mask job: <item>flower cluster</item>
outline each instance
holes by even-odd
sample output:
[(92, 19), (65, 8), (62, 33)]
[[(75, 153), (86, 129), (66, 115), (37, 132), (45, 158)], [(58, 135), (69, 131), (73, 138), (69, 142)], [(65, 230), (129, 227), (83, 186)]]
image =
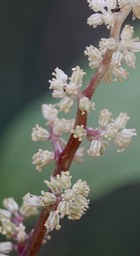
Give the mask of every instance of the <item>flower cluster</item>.
[[(50, 140), (54, 148), (54, 152), (46, 150), (39, 149), (37, 153), (33, 157), (33, 163), (38, 171), (41, 171), (43, 167), (47, 166), (50, 162), (58, 158), (62, 152), (66, 145), (66, 140), (61, 136), (65, 133), (73, 134), (74, 138), (80, 141), (82, 141), (87, 138), (91, 142), (91, 146), (87, 151), (88, 155), (96, 157), (102, 155), (109, 143), (109, 141), (113, 141), (117, 146), (117, 152), (121, 152), (128, 147), (130, 143), (132, 138), (136, 135), (135, 129), (129, 129), (125, 128), (126, 125), (129, 118), (126, 113), (121, 113), (116, 119), (112, 119), (112, 114), (108, 109), (104, 109), (100, 112), (99, 119), (99, 128), (89, 128), (82, 125), (76, 125), (74, 128), (74, 119), (69, 120), (63, 119), (65, 118), (59, 119), (58, 116), (58, 111), (54, 105), (48, 104), (50, 105), (44, 104), (42, 108), (43, 115), (47, 122), (50, 131), (43, 128), (38, 125), (33, 129), (32, 134), (32, 138), (34, 141), (45, 140)], [(73, 160), (79, 163), (83, 161), (85, 150), (83, 146), (77, 150)], [(48, 113), (52, 110), (52, 115)], [(89, 111), (89, 108), (86, 108), (87, 112)], [(81, 116), (83, 113), (81, 111)], [(85, 99), (82, 101), (85, 102)], [(86, 106), (87, 102), (86, 103), (84, 106)]]
[(140, 19), (140, 1), (138, 0), (118, 0), (118, 4), (120, 8), (122, 8), (129, 5), (133, 13), (133, 21), (135, 18)]
[(3, 200), (3, 205), (5, 209), (0, 209), (0, 233), (6, 237), (8, 239), (9, 239), (13, 240), (13, 244), (12, 242), (6, 242), (0, 243), (0, 253), (2, 253), (2, 255), (9, 253), (14, 249), (19, 253), (21, 249), (20, 246), (22, 243), (22, 249), (24, 246), (24, 244), (29, 237), (25, 230), (25, 226), (23, 223), (25, 219), (31, 216), (37, 215), (38, 211), (36, 207), (32, 207), (24, 204), (24, 201), (20, 208), (16, 201), (12, 198), (7, 198)]
[[(32, 135), (32, 139), (35, 141), (50, 141), (53, 147), (53, 152), (46, 150), (39, 149), (39, 150), (33, 157), (33, 164), (35, 164), (37, 170), (41, 171), (43, 167), (47, 165), (52, 161), (58, 159), (63, 151), (67, 143), (63, 136), (65, 134), (73, 134), (74, 138), (81, 142), (87, 137), (91, 140), (92, 136), (90, 137), (89, 133), (94, 133), (95, 129), (88, 129), (83, 123), (78, 124), (74, 119), (59, 118), (58, 115), (62, 110), (66, 113), (70, 111), (71, 107), (76, 100), (82, 115), (88, 114), (90, 111), (95, 109), (95, 102), (92, 103), (88, 97), (81, 90), (83, 79), (85, 73), (78, 65), (74, 68), (72, 68), (72, 74), (69, 78), (58, 66), (52, 74), (53, 76), (52, 80), (49, 80), (50, 85), (50, 89), (52, 89), (52, 96), (55, 98), (61, 99), (59, 103), (53, 104), (46, 104), (42, 105), (42, 112), (43, 116), (47, 122), (48, 130), (41, 127), (37, 124), (35, 128), (33, 128)], [(128, 77), (129, 73), (123, 66), (125, 63), (128, 67), (135, 68), (136, 60), (135, 53), (140, 51), (140, 43), (139, 38), (133, 37), (134, 29), (131, 25), (125, 25), (118, 37), (102, 38), (99, 43), (99, 49), (91, 45), (85, 49), (85, 55), (88, 56), (89, 64), (91, 68), (98, 68), (108, 60), (103, 61), (107, 51), (111, 51), (111, 58), (108, 67), (101, 78), (108, 82), (119, 81), (119, 82)], [(88, 18), (88, 24), (95, 27), (104, 23), (109, 29), (116, 25), (115, 21), (121, 19), (122, 11), (124, 11), (126, 17), (132, 9), (135, 18), (140, 18), (140, 3), (136, 0), (99, 0), (101, 1), (93, 0), (88, 0), (89, 6), (95, 13)], [(118, 129), (115, 125), (115, 121), (111, 120), (110, 124), (107, 124), (107, 127), (96, 129), (96, 133), (98, 133), (98, 138), (92, 140), (91, 148), (87, 151), (89, 155), (99, 155), (104, 152), (109, 140), (113, 140), (118, 147), (118, 151), (122, 151), (127, 147), (130, 142), (132, 137), (136, 135), (135, 129)], [(84, 150), (81, 149), (76, 152), (74, 159), (79, 162), (83, 162)], [(107, 137), (107, 141), (102, 139)], [(103, 70), (99, 70), (100, 73)]]
[[(56, 105), (54, 104), (43, 104), (42, 107), (42, 112), (43, 116), (47, 122), (48, 130), (41, 127), (38, 124), (33, 128), (32, 133), (32, 140), (36, 142), (39, 141), (50, 141), (53, 147), (54, 152), (46, 150), (39, 149), (37, 153), (34, 154), (33, 159), (33, 163), (38, 171), (41, 171), (43, 167), (48, 165), (51, 161), (55, 160), (59, 157), (63, 150), (66, 145), (66, 141), (63, 137), (64, 134), (69, 134), (73, 133), (74, 137), (80, 139), (78, 140), (82, 140), (86, 133), (85, 129), (82, 127), (75, 127), (75, 130), (74, 127), (74, 119), (71, 119), (59, 118), (58, 115), (59, 112)], [(90, 108), (94, 109), (94, 103), (89, 104), (86, 97), (82, 97), (85, 99), (79, 103), (81, 108), (82, 113), (89, 112)], [(83, 148), (79, 148), (76, 153), (74, 159), (77, 162), (81, 162), (83, 159), (84, 152)]]
[(83, 77), (86, 73), (78, 66), (72, 69), (72, 71), (73, 71), (68, 83), (67, 79), (68, 81), (68, 77), (61, 69), (57, 68), (56, 67), (55, 72), (53, 72), (54, 77), (56, 77), (49, 81), (50, 83), (50, 89), (54, 90), (53, 91), (52, 96), (55, 98), (61, 98), (62, 100), (57, 104), (59, 108), (60, 111), (69, 112), (70, 109), (74, 102), (74, 99), (78, 97), (79, 91), (82, 85), (83, 79)]
[[(136, 132), (135, 129), (129, 129), (125, 128), (126, 124), (129, 119), (127, 113), (120, 113), (118, 117), (116, 119), (112, 119), (112, 114), (108, 109), (104, 109), (100, 112), (98, 124), (99, 122), (99, 127), (95, 129), (89, 128), (87, 131), (87, 136), (90, 141), (91, 141), (91, 145), (88, 151), (86, 152), (91, 156), (100, 156), (105, 150), (109, 143), (112, 139), (117, 146), (117, 152), (121, 152), (125, 150), (128, 146), (130, 143), (133, 136), (136, 136)], [(103, 139), (108, 139), (106, 140)]]
[(48, 207), (48, 211), (50, 211), (49, 217), (48, 218), (45, 224), (47, 230), (47, 234), (54, 229), (55, 229), (59, 230), (61, 227), (60, 223), (61, 219), (65, 217), (66, 215), (69, 219), (74, 220), (79, 220), (88, 208), (89, 200), (87, 197), (89, 193), (89, 188), (86, 182), (79, 179), (72, 187), (70, 174), (67, 170), (67, 172), (63, 172), (55, 177), (51, 176), (50, 181), (46, 180), (44, 181), (45, 183), (48, 187), (50, 192), (41, 191), (41, 195), (40, 196), (32, 195), (28, 193), (24, 198), (24, 202), (26, 206), (33, 207)]
[[(86, 47), (85, 54), (88, 58), (89, 62), (89, 66), (93, 69), (94, 68), (98, 68), (102, 61), (105, 54), (107, 50), (112, 50), (113, 52), (111, 61), (108, 69), (103, 77), (106, 82), (118, 81), (119, 82), (128, 77), (129, 73), (122, 65), (125, 64), (132, 68), (135, 68), (135, 64), (136, 60), (135, 53), (140, 51), (140, 46), (139, 37), (133, 39), (134, 29), (131, 25), (126, 25), (123, 29), (120, 35), (120, 40), (118, 37), (117, 41), (113, 38), (102, 38), (99, 43), (99, 49), (91, 45)], [(116, 19), (121, 19), (121, 9), (128, 14), (132, 9), (133, 13), (133, 19), (136, 18), (140, 19), (140, 0), (99, 0), (101, 1), (93, 0), (88, 0), (89, 6), (94, 12), (88, 19), (87, 22), (90, 26), (96, 27), (104, 23), (108, 28), (113, 27)]]
[(140, 19), (140, 4), (139, 0), (87, 0), (87, 1), (89, 4), (89, 6), (95, 13), (91, 15), (88, 19), (87, 23), (95, 28), (99, 25), (105, 24), (107, 27), (108, 28), (109, 28), (114, 25), (114, 22), (116, 17), (116, 13), (121, 12), (121, 8), (123, 8), (127, 7), (131, 12), (132, 9), (133, 13), (133, 19), (136, 18)]
[(130, 68), (135, 68), (135, 64), (136, 60), (135, 53), (140, 51), (140, 45), (139, 38), (133, 38), (134, 31), (133, 27), (129, 25), (125, 25), (125, 26), (121, 33), (119, 42), (114, 42), (116, 41), (112, 38), (102, 38), (99, 43), (99, 49), (91, 45), (88, 47), (86, 47), (85, 54), (88, 58), (89, 62), (89, 66), (92, 68), (96, 68), (100, 65), (104, 55), (106, 53), (107, 49), (112, 50), (113, 50), (112, 58), (108, 69), (105, 74), (103, 78), (106, 82), (119, 81), (119, 82), (128, 77), (128, 73), (129, 74), (127, 70), (123, 68), (122, 63), (127, 64)]
[[(66, 145), (66, 141), (63, 137), (64, 134), (73, 134), (74, 138), (77, 138), (81, 142), (86, 135), (86, 131), (83, 126), (76, 125), (78, 126), (74, 127), (74, 125), (75, 120), (71, 119), (59, 118), (58, 116), (60, 109), (58, 109), (58, 105), (56, 104), (43, 104), (42, 107), (42, 113), (44, 118), (47, 122), (48, 130), (41, 127), (37, 124), (32, 130), (32, 140), (36, 142), (39, 141), (50, 141), (53, 147), (53, 152), (46, 150), (39, 149), (37, 153), (34, 154), (33, 159), (33, 163), (38, 171), (42, 171), (42, 168), (47, 165), (52, 161), (57, 159), (59, 157), (63, 150)], [(79, 109), (81, 110), (81, 114), (83, 115), (90, 112), (90, 110), (94, 110), (95, 103), (90, 101), (87, 97), (81, 97), (79, 100)], [(77, 72), (77, 69), (74, 69), (70, 82), (71, 81), (75, 82), (75, 91), (76, 89), (76, 83), (78, 86), (77, 93), (78, 93), (81, 82), (81, 75), (80, 78), (78, 73), (82, 71)], [(83, 148), (79, 148), (76, 153), (74, 159), (77, 162), (82, 162), (83, 160), (84, 151)], [(60, 73), (56, 80), (52, 80), (53, 85), (54, 84), (62, 84), (63, 80), (64, 73), (62, 70), (58, 72), (58, 69), (56, 69), (58, 73)], [(57, 87), (57, 92), (61, 91), (61, 87)], [(70, 85), (69, 83), (69, 92), (71, 91), (72, 93), (72, 89), (70, 90), (71, 83)], [(60, 81), (61, 78), (61, 83)], [(75, 93), (76, 95), (76, 90)]]
[[(72, 73), (70, 77), (62, 70), (57, 67), (52, 74), (53, 78), (49, 82), (53, 98), (61, 100), (57, 103), (53, 104), (42, 104), (42, 114), (46, 122), (47, 129), (39, 126), (38, 123), (32, 130), (32, 140), (36, 142), (39, 141), (50, 141), (53, 151), (39, 149), (33, 156), (33, 163), (39, 172), (52, 161), (56, 161), (54, 173), (49, 180), (44, 181), (48, 188), (47, 192), (43, 190), (39, 196), (28, 193), (24, 196), (22, 205), (20, 208), (13, 198), (8, 198), (3, 200), (4, 209), (0, 209), (0, 233), (13, 242), (4, 242), (0, 243), (0, 255), (7, 256), (12, 250), (16, 250), (20, 256), (28, 249), (27, 242), (30, 238), (32, 243), (35, 237), (35, 244), (31, 243), (32, 249), (37, 250), (43, 241), (50, 239), (49, 234), (54, 229), (59, 230), (61, 227), (61, 221), (65, 216), (71, 220), (79, 220), (85, 213), (89, 207), (89, 199), (87, 198), (90, 190), (86, 182), (80, 179), (72, 186), (69, 168), (73, 160), (79, 163), (83, 160), (85, 147), (78, 147), (85, 138), (92, 143), (87, 151), (88, 155), (92, 157), (97, 157), (103, 154), (110, 141), (112, 141), (116, 144), (118, 153), (124, 151), (130, 143), (132, 138), (136, 135), (135, 129), (127, 129), (126, 125), (129, 118), (127, 113), (120, 113), (116, 119), (112, 119), (112, 114), (107, 108), (100, 111), (97, 128), (87, 127), (87, 116), (90, 111), (95, 110), (95, 103), (90, 100), (99, 82), (103, 79), (107, 82), (120, 81), (128, 77), (128, 71), (122, 66), (124, 64), (131, 68), (135, 68), (135, 64), (136, 60), (135, 53), (140, 51), (140, 43), (139, 38), (133, 37), (134, 29), (131, 25), (125, 25), (121, 31), (121, 25), (130, 12), (133, 11), (133, 19), (137, 18), (140, 19), (140, 0), (87, 0), (89, 7), (95, 12), (88, 18), (87, 23), (91, 26), (95, 28), (99, 25), (105, 24), (108, 29), (111, 29), (110, 34), (110, 38), (102, 38), (99, 42), (99, 49), (91, 45), (85, 49), (85, 55), (88, 56), (89, 65), (92, 69), (96, 68), (95, 74), (90, 81), (86, 88), (82, 91), (83, 78), (86, 73), (78, 66), (72, 68)], [(27, 217), (38, 214), (40, 208), (42, 208), (41, 214), (39, 220), (36, 225), (36, 228), (29, 233), (26, 232), (24, 222)], [(60, 112), (68, 113), (73, 105), (75, 101), (78, 106), (78, 111), (75, 119), (59, 118)], [(67, 144), (66, 134), (69, 138)], [(42, 215), (44, 220), (40, 222)], [(45, 230), (47, 234), (43, 237)], [(42, 236), (38, 238), (38, 234)], [(33, 248), (34, 244), (36, 248)]]

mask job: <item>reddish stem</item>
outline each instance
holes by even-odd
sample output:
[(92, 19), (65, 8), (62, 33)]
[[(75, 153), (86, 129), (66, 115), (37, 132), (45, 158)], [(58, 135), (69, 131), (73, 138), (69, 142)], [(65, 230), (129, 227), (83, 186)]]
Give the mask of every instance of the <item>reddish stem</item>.
[[(44, 225), (49, 216), (49, 214), (46, 209), (43, 208), (41, 212), (30, 240), (21, 256), (36, 256), (42, 244), (42, 241), (46, 232), (46, 228)], [(65, 171), (69, 170), (71, 164), (74, 156), (77, 150), (81, 143), (82, 142), (77, 139), (76, 139), (71, 135), (67, 144), (65, 148), (61, 154), (56, 163), (56, 166), (53, 175), (55, 176), (63, 171)], [(100, 68), (97, 70), (95, 74), (86, 88), (82, 93), (82, 94), (90, 99), (93, 95), (98, 84), (102, 78), (108, 67), (111, 59), (112, 53), (112, 51), (107, 51), (102, 62), (102, 66), (104, 66), (103, 74), (101, 71), (100, 73)], [(87, 119), (87, 114), (82, 115), (82, 113), (78, 107), (76, 118), (75, 125), (83, 125), (86, 129)]]
[(43, 208), (43, 209), (40, 214), (36, 224), (33, 232), (28, 243), (25, 248), (22, 254), (20, 255), (25, 256), (29, 255), (32, 256), (38, 255), (37, 254), (39, 250), (46, 232), (46, 229), (44, 225), (46, 221), (49, 216), (49, 211), (48, 213), (47, 208)]
[[(43, 239), (45, 234), (47, 231), (45, 226), (44, 225), (49, 216), (49, 210), (48, 212), (46, 208), (43, 208), (38, 219), (32, 235), (30, 240), (26, 246), (25, 250), (22, 254), (22, 256), (36, 256), (42, 244)], [(71, 135), (67, 144), (56, 163), (56, 167), (53, 174), (55, 176), (63, 171), (65, 171), (69, 170), (71, 164), (74, 156), (77, 150), (81, 143), (82, 142), (77, 139), (76, 139)], [(82, 95), (88, 97), (90, 100), (93, 95), (98, 85), (102, 79), (109, 66), (111, 59), (113, 51), (114, 50), (107, 50), (101, 63), (99, 67), (96, 71), (93, 77), (85, 89), (82, 93)], [(125, 10), (120, 13), (116, 13), (116, 20), (112, 29), (111, 30), (110, 37), (113, 37), (116, 41), (116, 43), (119, 39), (120, 29), (123, 22), (131, 10), (130, 6), (128, 9), (129, 10)], [(87, 119), (87, 114), (82, 115), (82, 114), (79, 108), (78, 108), (76, 117), (75, 126), (78, 125), (83, 125), (86, 129)]]

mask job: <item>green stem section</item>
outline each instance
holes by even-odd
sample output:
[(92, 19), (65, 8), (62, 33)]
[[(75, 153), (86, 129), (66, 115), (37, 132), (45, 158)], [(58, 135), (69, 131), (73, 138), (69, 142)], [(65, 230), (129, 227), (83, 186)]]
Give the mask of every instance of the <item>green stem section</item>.
[[(38, 219), (31, 237), (22, 254), (22, 256), (36, 256), (42, 244), (43, 239), (45, 234), (47, 231), (45, 226), (44, 225), (49, 216), (49, 211), (47, 211), (47, 208), (43, 208)], [(56, 163), (56, 166), (53, 175), (55, 176), (63, 171), (68, 171), (70, 167), (75, 154), (81, 143), (82, 142), (77, 139), (76, 139), (71, 135), (67, 144)], [(94, 75), (85, 89), (82, 93), (82, 95), (87, 97), (91, 99), (98, 85), (102, 79), (109, 66), (113, 52), (115, 50), (107, 50), (100, 65), (96, 71)], [(110, 37), (115, 39), (117, 43), (118, 42), (120, 33), (121, 26), (123, 22), (131, 11), (131, 6), (127, 5), (119, 12), (114, 14), (117, 16), (113, 27), (111, 28)], [(75, 126), (78, 125), (82, 125), (86, 128), (87, 120), (87, 114), (82, 115), (82, 114), (79, 108), (78, 108), (76, 116)]]

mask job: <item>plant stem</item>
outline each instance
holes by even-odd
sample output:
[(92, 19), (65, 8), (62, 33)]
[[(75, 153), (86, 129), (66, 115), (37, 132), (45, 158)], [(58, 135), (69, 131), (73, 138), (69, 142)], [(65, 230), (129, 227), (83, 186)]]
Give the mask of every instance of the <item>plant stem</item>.
[[(25, 249), (21, 256), (36, 256), (42, 244), (43, 239), (46, 232), (47, 231), (45, 226), (44, 225), (49, 216), (49, 212), (47, 208), (43, 208), (37, 221), (36, 225), (29, 241), (25, 248)], [(77, 139), (76, 139), (71, 135), (67, 144), (65, 148), (58, 159), (56, 163), (56, 166), (54, 171), (53, 176), (55, 176), (63, 171), (68, 171), (72, 162), (74, 156), (77, 150), (81, 143), (82, 142)], [(114, 49), (112, 50), (107, 50), (100, 65), (97, 69), (94, 75), (85, 89), (82, 93), (82, 95), (87, 97), (91, 99), (98, 85), (102, 79), (109, 66)], [(116, 19), (114, 24), (110, 32), (110, 37), (115, 39), (117, 43), (118, 42), (120, 33), (121, 26), (123, 22), (126, 18), (131, 10), (131, 6), (127, 6), (123, 7), (121, 11), (115, 14), (116, 15)], [(82, 114), (79, 108), (78, 108), (76, 116), (75, 126), (78, 125), (83, 125), (85, 129), (86, 128), (87, 120), (87, 114), (82, 115)]]

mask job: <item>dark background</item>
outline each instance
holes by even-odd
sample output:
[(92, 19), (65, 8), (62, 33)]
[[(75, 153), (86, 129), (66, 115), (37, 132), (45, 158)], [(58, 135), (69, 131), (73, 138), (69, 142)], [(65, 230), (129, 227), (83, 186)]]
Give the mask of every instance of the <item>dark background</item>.
[(97, 34), (93, 33), (93, 29), (86, 25), (86, 20), (89, 15), (90, 11), (86, 2), (78, 0), (74, 2), (66, 0), (58, 1), (53, 0), (51, 1), (43, 0), (39, 1), (35, 0), (20, 0), (15, 1), (7, 0), (1, 0), (0, 5), (0, 30), (1, 34), (0, 47), (1, 52), (0, 63), (0, 95), (1, 99), (0, 103), (1, 115), (1, 131), (10, 119), (28, 103), (30, 102), (48, 90), (48, 82), (55, 67), (57, 66), (63, 69), (67, 70), (76, 59), (81, 55), (82, 55), (86, 45), (98, 40), (99, 36), (99, 30), (96, 31)]
[[(57, 1), (37, 0), (1, 0), (0, 3), (0, 105), (1, 113), (0, 138), (2, 139), (4, 133), (10, 123), (20, 112), (26, 106), (48, 91), (48, 82), (55, 67), (57, 66), (65, 70), (69, 70), (70, 68), (83, 53), (85, 46), (94, 43), (95, 46), (100, 37), (101, 28), (94, 30), (86, 25), (86, 20), (90, 13), (88, 6), (86, 1), (78, 0), (74, 1), (66, 0)], [(118, 190), (98, 201), (91, 204), (91, 208), (80, 222), (65, 222), (61, 231), (52, 233), (52, 239), (39, 255), (56, 255), (60, 256), (69, 255), (78, 256), (76, 255), (113, 256), (140, 256), (140, 223), (139, 219), (140, 213), (140, 184), (129, 185)], [(106, 33), (103, 29), (102, 36)]]

